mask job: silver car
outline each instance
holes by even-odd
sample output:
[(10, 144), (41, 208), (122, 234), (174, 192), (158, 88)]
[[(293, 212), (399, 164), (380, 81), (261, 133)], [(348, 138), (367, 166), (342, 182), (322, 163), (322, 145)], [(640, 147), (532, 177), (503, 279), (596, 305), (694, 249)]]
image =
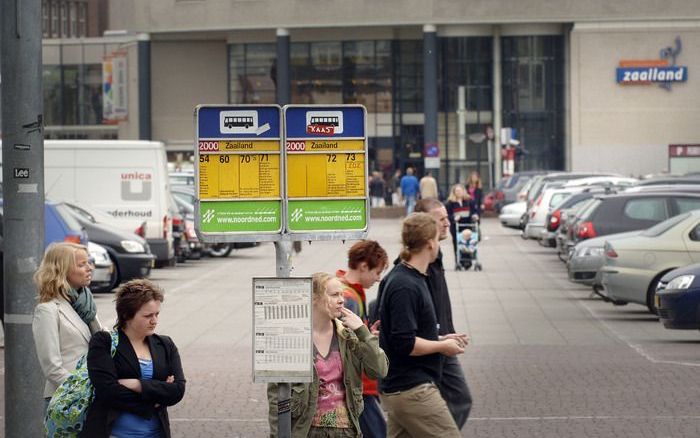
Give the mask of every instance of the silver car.
[(613, 241), (618, 239), (640, 234), (643, 231), (633, 231), (624, 233), (608, 235), (589, 239), (580, 242), (576, 244), (567, 263), (568, 277), (570, 281), (590, 286), (597, 290), (602, 288), (602, 278), (601, 269), (605, 264), (605, 257), (604, 246), (606, 241)]
[(636, 235), (614, 240), (606, 240), (604, 248), (606, 260), (602, 272), (602, 282), (606, 295), (612, 300), (646, 305), (652, 313), (656, 313), (654, 298), (657, 285), (663, 275), (673, 269), (695, 263), (700, 262), (700, 209), (670, 218)]
[(521, 216), (525, 213), (526, 209), (526, 201), (521, 201), (505, 205), (501, 210), (501, 214), (499, 215), (499, 219), (502, 225), (508, 227), (515, 228), (519, 228)]

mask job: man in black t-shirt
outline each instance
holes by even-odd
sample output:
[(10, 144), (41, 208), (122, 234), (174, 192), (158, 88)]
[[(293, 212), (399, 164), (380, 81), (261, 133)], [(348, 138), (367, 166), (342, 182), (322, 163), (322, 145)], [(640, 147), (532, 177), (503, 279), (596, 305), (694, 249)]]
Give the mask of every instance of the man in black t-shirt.
[[(472, 398), (459, 360), (456, 356), (444, 357), (442, 365), (442, 373), (438, 386), (442, 395), (446, 402), (457, 425), (461, 429), (467, 421), (472, 404)], [(439, 336), (445, 336), (456, 332), (453, 322), (451, 305), (442, 258), (441, 250), (436, 259), (428, 265), (427, 276), (427, 282), (435, 309), (438, 325)], [(446, 239), (449, 235), (450, 222), (445, 206), (436, 199), (422, 199), (416, 203), (415, 211), (431, 214), (438, 223), (440, 232), (440, 240)], [(465, 346), (468, 340), (466, 335), (462, 335)]]
[(438, 436), (442, 438), (460, 437), (460, 432), (437, 386), (440, 381), (442, 356), (450, 357), (463, 353), (466, 339), (459, 335), (449, 334), (440, 338), (434, 306), (426, 283), (428, 266), (436, 259), (439, 251), (440, 230), (434, 218), (428, 213), (413, 213), (403, 221), (401, 262), (396, 265), (383, 281), (384, 287), (380, 290), (378, 315), (381, 322), (380, 345), (389, 359), (389, 370), (387, 375), (380, 383), (380, 397), (388, 415), (387, 422), (388, 436), (399, 436), (405, 434), (413, 436)]

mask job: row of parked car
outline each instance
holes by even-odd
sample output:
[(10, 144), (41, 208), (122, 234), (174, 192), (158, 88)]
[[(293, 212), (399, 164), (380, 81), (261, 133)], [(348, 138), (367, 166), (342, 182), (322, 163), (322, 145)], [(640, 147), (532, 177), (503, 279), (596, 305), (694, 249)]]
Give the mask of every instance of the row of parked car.
[(566, 264), (570, 281), (590, 286), (596, 294), (614, 305), (641, 304), (658, 316), (665, 327), (676, 329), (700, 329), (700, 176), (675, 177), (669, 176), (639, 180), (613, 175), (578, 173), (528, 173), (513, 202), (501, 206), (500, 220), (503, 226), (522, 229), (522, 238), (538, 240), (541, 245), (555, 248), (557, 255)]
[[(94, 270), (90, 287), (95, 291), (110, 291), (123, 282), (136, 278), (147, 278), (156, 264), (156, 259), (145, 237), (146, 221), (132, 232), (115, 225), (114, 218), (98, 209), (78, 202), (70, 202), (46, 200), (44, 215), (44, 246), (54, 242), (64, 241), (86, 245), (94, 264)], [(214, 257), (227, 257), (234, 248), (253, 244), (202, 244), (197, 237), (194, 228), (194, 203), (196, 198), (192, 184), (185, 183), (175, 174), (170, 180), (170, 224), (177, 262), (182, 263), (189, 259), (199, 259), (204, 255)], [(2, 256), (2, 221), (4, 214), (2, 199), (0, 199), (0, 261)], [(0, 270), (0, 287), (2, 287), (2, 274)]]

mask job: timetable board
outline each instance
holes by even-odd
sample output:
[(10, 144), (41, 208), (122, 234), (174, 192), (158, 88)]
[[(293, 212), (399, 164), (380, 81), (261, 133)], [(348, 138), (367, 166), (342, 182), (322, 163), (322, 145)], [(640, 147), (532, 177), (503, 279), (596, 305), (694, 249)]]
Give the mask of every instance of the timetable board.
[(252, 239), (244, 236), (254, 236), (256, 240), (277, 240), (283, 228), (282, 213), (282, 178), (283, 170), (281, 108), (276, 105), (259, 106), (235, 105), (218, 106), (212, 105), (199, 105), (194, 112), (197, 135), (196, 144), (196, 188), (198, 200), (196, 207), (196, 229), (205, 242), (231, 242)]
[(286, 197), (286, 227), (288, 234), (300, 233), (308, 240), (333, 238), (334, 234), (343, 233), (344, 238), (365, 238), (369, 217), (367, 184), (368, 176), (366, 125), (366, 109), (360, 105), (319, 106), (313, 105), (288, 105), (283, 108), (283, 123), (285, 127)]

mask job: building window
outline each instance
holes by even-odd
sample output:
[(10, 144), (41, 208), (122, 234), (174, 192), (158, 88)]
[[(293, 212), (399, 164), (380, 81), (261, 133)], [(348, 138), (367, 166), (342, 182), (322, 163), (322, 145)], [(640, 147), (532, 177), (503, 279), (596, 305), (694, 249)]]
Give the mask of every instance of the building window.
[(230, 102), (238, 104), (272, 104), (276, 102), (276, 87), (273, 80), (275, 68), (276, 48), (275, 44), (260, 43), (262, 44), (232, 45), (230, 49)]
[(444, 38), (441, 42), (441, 64), (444, 80), (439, 94), (441, 111), (448, 112), (455, 112), (458, 108), (458, 100), (459, 86), (465, 86), (466, 107), (467, 111), (491, 111), (492, 107), (492, 37), (462, 37), (460, 38)]
[(44, 106), (45, 124), (50, 126), (73, 125), (102, 125), (102, 64), (86, 64), (84, 65), (46, 65), (43, 69)]
[(78, 37), (78, 13), (77, 9), (78, 5), (76, 2), (71, 2), (68, 4), (69, 8), (69, 17), (70, 37)]
[(310, 43), (311, 82), (312, 86), (310, 90), (311, 95), (310, 99), (310, 103), (321, 104), (343, 104), (342, 83), (342, 63), (341, 44), (337, 42)]
[(564, 163), (564, 42), (561, 36), (502, 37), (503, 109), (503, 126), (516, 128), (524, 153), (516, 162), (516, 170), (551, 169), (564, 169)]
[(83, 37), (87, 37), (87, 4), (80, 2), (82, 3), (78, 3), (78, 35), (76, 36)]
[(60, 28), (59, 37), (65, 38), (69, 36), (68, 12), (68, 6), (65, 2), (59, 4), (60, 12)]
[(423, 40), (402, 40), (398, 42), (395, 60), (395, 80), (398, 93), (397, 98), (398, 113), (423, 113)]
[(59, 16), (58, 1), (50, 1), (50, 19), (51, 23), (50, 32), (50, 36), (53, 38), (57, 38), (60, 36), (59, 25)]
[(356, 103), (365, 105), (369, 113), (382, 112), (388, 113), (392, 111), (391, 80), (391, 43), (387, 41), (354, 41), (343, 43), (343, 65), (342, 69), (343, 95), (343, 104)]
[(42, 1), (42, 34), (44, 38), (50, 37), (50, 3), (46, 1)]

